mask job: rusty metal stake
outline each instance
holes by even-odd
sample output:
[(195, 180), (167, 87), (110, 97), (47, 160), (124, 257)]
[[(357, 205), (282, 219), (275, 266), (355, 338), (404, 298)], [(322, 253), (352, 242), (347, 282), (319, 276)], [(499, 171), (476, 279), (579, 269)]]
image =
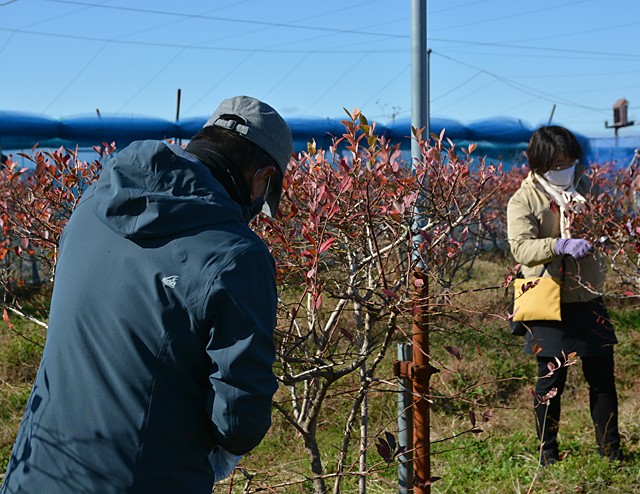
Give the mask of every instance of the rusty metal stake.
[(413, 362), (403, 361), (394, 361), (394, 375), (411, 379), (413, 383), (413, 415), (414, 419), (413, 434), (414, 494), (430, 494), (431, 465), (430, 460), (430, 417), (429, 382), (432, 375), (439, 371), (430, 365), (430, 357), (427, 301), (428, 289), (427, 276), (418, 270), (415, 274), (416, 286), (413, 320)]

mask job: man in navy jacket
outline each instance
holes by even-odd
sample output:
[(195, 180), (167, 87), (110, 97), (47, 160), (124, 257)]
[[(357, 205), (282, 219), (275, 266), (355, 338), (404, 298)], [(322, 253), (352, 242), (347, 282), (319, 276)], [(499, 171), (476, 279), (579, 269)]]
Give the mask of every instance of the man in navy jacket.
[(107, 163), (98, 181), (87, 189), (63, 233), (55, 276), (47, 339), (41, 363), (8, 466), (1, 493), (58, 494), (183, 494), (211, 493), (213, 483), (229, 475), (239, 458), (260, 443), (271, 424), (271, 400), (277, 386), (272, 370), (275, 354), (273, 335), (277, 302), (273, 257), (247, 224), (263, 207), (268, 214), (275, 215), (292, 146), (291, 130), (275, 110), (257, 99), (242, 96), (225, 100), (185, 149), (159, 141), (137, 141), (120, 151)]

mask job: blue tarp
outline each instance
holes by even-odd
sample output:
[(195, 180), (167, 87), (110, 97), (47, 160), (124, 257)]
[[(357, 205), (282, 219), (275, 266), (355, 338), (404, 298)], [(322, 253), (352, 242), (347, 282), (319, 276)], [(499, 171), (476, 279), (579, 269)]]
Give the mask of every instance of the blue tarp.
[[(55, 118), (43, 115), (0, 110), (0, 148), (10, 150), (31, 148), (36, 142), (41, 147), (77, 146), (88, 147), (114, 141), (120, 150), (131, 142), (141, 139), (166, 139), (170, 138), (189, 139), (203, 126), (208, 117), (195, 117), (176, 121), (141, 116), (103, 115), (92, 114)], [(515, 162), (524, 162), (522, 153), (531, 134), (536, 128), (521, 120), (503, 117), (484, 119), (464, 124), (451, 119), (431, 117), (429, 130), (437, 135), (445, 128), (445, 136), (453, 140), (460, 147), (472, 142), (478, 145), (477, 155), (485, 155), (493, 161), (502, 160), (507, 166)], [(290, 118), (286, 119), (292, 130), (296, 150), (305, 150), (308, 143), (314, 138), (319, 148), (329, 149), (333, 136), (339, 137), (345, 129), (340, 119), (318, 118)], [(640, 148), (640, 137), (610, 138), (593, 138), (577, 135), (585, 150), (587, 161), (603, 163), (613, 161), (625, 166), (633, 158), (635, 149)], [(399, 143), (404, 150), (410, 149), (411, 124), (409, 119), (399, 119), (385, 125), (376, 123), (376, 131)]]
[(60, 121), (49, 117), (37, 114), (12, 112), (0, 110), (0, 146), (6, 149), (13, 148), (31, 147), (36, 142), (42, 139), (48, 139), (60, 136), (62, 133), (62, 126)]

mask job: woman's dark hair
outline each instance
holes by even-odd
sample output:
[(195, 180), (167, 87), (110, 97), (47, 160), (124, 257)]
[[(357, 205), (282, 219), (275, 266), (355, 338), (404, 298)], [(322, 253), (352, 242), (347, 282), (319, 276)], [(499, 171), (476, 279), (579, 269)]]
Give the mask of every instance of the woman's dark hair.
[[(206, 127), (202, 128), (197, 134), (193, 136), (192, 140), (204, 139), (214, 143), (227, 158), (230, 159), (241, 172), (247, 171), (252, 172), (268, 165), (273, 165), (279, 171), (279, 167), (273, 158), (261, 148), (252, 142), (244, 138), (236, 132), (214, 125)], [(234, 116), (228, 116), (229, 120)]]
[(557, 126), (546, 126), (538, 129), (533, 133), (529, 141), (527, 155), (529, 166), (532, 172), (542, 175), (550, 169), (554, 159), (559, 154), (564, 153), (569, 159), (583, 159), (583, 151), (578, 141), (572, 132), (563, 127)]

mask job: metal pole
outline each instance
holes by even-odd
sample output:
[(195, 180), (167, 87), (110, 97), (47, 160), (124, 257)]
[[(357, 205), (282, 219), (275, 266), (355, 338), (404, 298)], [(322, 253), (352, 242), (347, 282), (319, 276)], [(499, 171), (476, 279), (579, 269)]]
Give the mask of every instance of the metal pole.
[[(181, 94), (181, 90), (179, 87), (177, 90), (176, 115), (176, 125), (179, 121), (180, 114)], [(179, 137), (177, 141), (180, 146), (182, 142), (182, 141)]]
[(553, 106), (551, 112), (550, 117), (547, 124), (548, 126), (551, 125), (552, 121), (556, 108), (556, 104), (553, 104)]
[[(414, 453), (414, 494), (431, 494), (429, 481), (431, 477), (430, 460), (430, 417), (429, 402), (427, 398), (429, 391), (429, 381), (432, 371), (429, 355), (429, 337), (426, 304), (428, 293), (428, 281), (423, 258), (416, 268), (415, 279), (421, 283), (416, 283), (414, 319), (413, 326), (413, 362), (411, 371), (413, 383), (414, 421), (413, 439)], [(417, 129), (423, 128), (427, 133), (424, 139), (429, 140), (428, 103), (428, 64), (426, 0), (412, 0), (411, 17), (412, 108), (412, 126)], [(426, 224), (422, 206), (428, 199), (426, 195), (427, 185), (426, 180), (423, 185), (424, 197), (420, 198), (416, 209), (417, 217), (417, 224), (421, 227)], [(419, 142), (412, 139), (412, 163), (421, 160)]]
[[(427, 118), (427, 106), (428, 90), (426, 73), (427, 59), (426, 26), (426, 0), (411, 0), (411, 67), (412, 111), (411, 126), (417, 129), (424, 128), (428, 125)], [(420, 159), (420, 152), (419, 143), (413, 138), (411, 145), (412, 160)]]
[[(360, 462), (359, 460), (361, 474), (359, 480), (359, 494), (366, 494), (367, 490), (367, 475), (365, 474), (367, 467), (368, 426), (368, 391), (365, 390), (365, 393), (360, 408)], [(366, 366), (364, 363), (360, 368), (360, 376), (361, 382), (364, 386), (366, 379)]]
[[(413, 456), (412, 452), (413, 444), (413, 425), (412, 402), (412, 382), (408, 377), (400, 378), (400, 389), (398, 395), (398, 444), (407, 448), (407, 453), (400, 455), (398, 467), (399, 494), (409, 494), (413, 493)], [(412, 349), (410, 344), (400, 343), (397, 348), (397, 354), (399, 361), (410, 361), (412, 358)]]
[[(430, 61), (431, 49), (427, 48), (426, 50), (425, 73), (426, 98), (426, 106), (425, 115), (426, 115), (424, 124), (426, 137), (430, 138), (430, 97)], [(425, 47), (426, 45), (426, 17), (425, 19)], [(426, 11), (426, 5), (425, 8)]]
[(176, 113), (176, 117), (175, 119), (177, 123), (179, 121), (180, 113), (181, 93), (181, 89), (179, 87), (177, 90), (177, 94)]

